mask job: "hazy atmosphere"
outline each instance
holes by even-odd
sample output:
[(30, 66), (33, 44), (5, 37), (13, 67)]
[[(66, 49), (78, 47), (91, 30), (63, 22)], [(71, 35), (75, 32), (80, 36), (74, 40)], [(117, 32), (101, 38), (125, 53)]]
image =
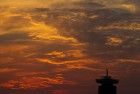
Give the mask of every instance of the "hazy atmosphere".
[(97, 94), (98, 90), (97, 89), (98, 85), (95, 81), (96, 78), (99, 78), (105, 74), (105, 69), (108, 68), (111, 76), (120, 80), (120, 82), (118, 85), (118, 94), (140, 94), (140, 0), (0, 0), (0, 93), (3, 94)]

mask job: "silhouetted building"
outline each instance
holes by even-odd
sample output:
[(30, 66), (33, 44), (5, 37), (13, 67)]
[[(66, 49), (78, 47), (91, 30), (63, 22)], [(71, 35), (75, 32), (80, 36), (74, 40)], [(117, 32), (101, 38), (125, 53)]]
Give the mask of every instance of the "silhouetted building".
[(98, 88), (98, 94), (117, 94), (117, 88), (115, 84), (119, 83), (119, 80), (115, 79), (112, 79), (111, 76), (108, 75), (108, 69), (106, 72), (106, 76), (104, 76), (104, 77), (100, 79), (96, 79), (96, 81), (99, 85), (100, 84)]

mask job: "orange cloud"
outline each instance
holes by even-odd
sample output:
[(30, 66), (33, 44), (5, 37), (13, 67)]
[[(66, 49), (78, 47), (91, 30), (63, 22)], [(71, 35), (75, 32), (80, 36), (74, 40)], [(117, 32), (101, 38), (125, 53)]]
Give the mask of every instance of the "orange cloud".
[(84, 55), (81, 50), (70, 50), (62, 52), (54, 51), (52, 52), (47, 54), (47, 55), (52, 56), (54, 57), (52, 58), (63, 58), (67, 57), (76, 58), (80, 58), (84, 57)]
[(36, 58), (36, 60), (40, 62), (54, 64), (59, 64), (57, 65), (62, 64), (66, 64), (67, 66), (67, 63), (71, 63), (77, 61), (79, 62), (80, 59), (86, 58), (86, 56), (81, 52), (84, 50), (80, 49), (82, 50), (67, 50), (62, 52), (56, 51), (51, 52), (45, 55), (47, 56), (43, 58)]
[(0, 73), (3, 73), (14, 72), (18, 71), (20, 69), (10, 68), (1, 68), (0, 71)]
[(2, 87), (12, 89), (31, 89), (44, 88), (51, 87), (53, 85), (69, 84), (75, 84), (73, 82), (65, 80), (63, 77), (57, 76), (52, 78), (46, 77), (22, 77), (21, 79), (17, 80), (11, 80), (5, 83), (1, 84), (0, 85)]

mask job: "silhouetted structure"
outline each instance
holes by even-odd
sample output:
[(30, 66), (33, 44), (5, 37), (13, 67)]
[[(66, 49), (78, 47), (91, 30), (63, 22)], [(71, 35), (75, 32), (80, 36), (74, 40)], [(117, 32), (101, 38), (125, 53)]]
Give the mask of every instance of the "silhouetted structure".
[(104, 77), (100, 79), (96, 79), (96, 81), (99, 85), (100, 84), (98, 88), (98, 94), (117, 94), (116, 88), (117, 90), (117, 88), (114, 84), (120, 83), (118, 82), (120, 81), (116, 79), (112, 79), (111, 76), (108, 75), (108, 68), (106, 71), (106, 76), (104, 76)]

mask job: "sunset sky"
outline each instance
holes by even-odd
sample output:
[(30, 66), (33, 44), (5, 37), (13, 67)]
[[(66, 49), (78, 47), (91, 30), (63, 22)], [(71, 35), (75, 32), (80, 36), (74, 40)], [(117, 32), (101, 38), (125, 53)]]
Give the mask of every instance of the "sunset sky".
[(118, 94), (139, 94), (140, 92), (140, 32), (140, 0), (0, 0), (0, 94), (97, 94), (97, 88), (98, 86), (95, 81), (96, 78), (99, 78), (105, 74), (105, 69), (108, 68), (110, 73), (114, 78), (118, 78), (120, 82), (118, 86)]

